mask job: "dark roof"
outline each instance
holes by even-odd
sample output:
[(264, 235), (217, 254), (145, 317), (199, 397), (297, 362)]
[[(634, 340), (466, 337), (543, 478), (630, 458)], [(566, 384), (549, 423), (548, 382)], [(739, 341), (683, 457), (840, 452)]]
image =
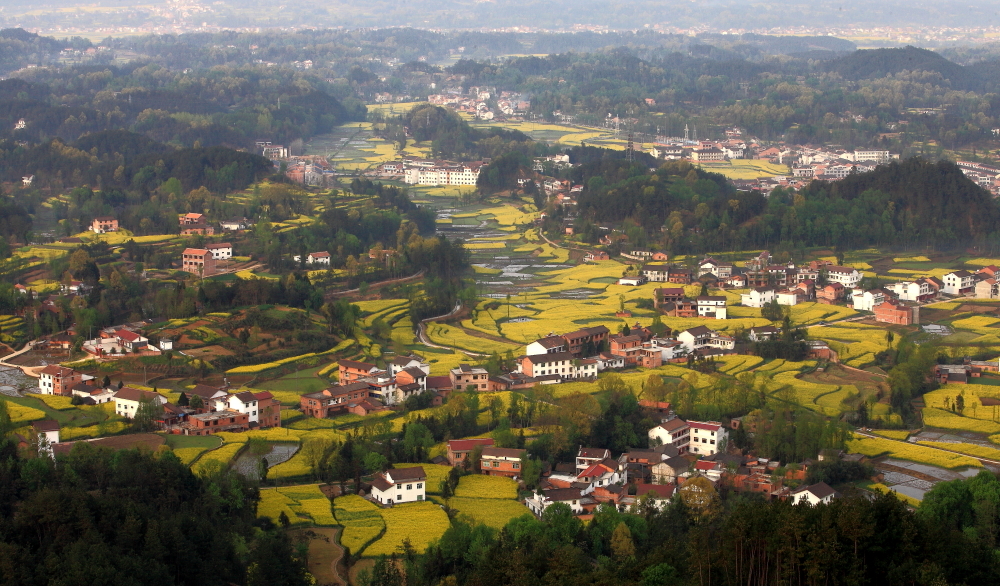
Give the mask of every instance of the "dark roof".
[(427, 376), (427, 387), (430, 389), (437, 389), (450, 388), (453, 386), (450, 377), (446, 376)]
[(395, 468), (387, 471), (386, 474), (396, 482), (422, 480), (426, 479), (426, 474), (423, 468), (419, 466), (414, 467), (404, 468)]
[(257, 400), (253, 393), (248, 391), (246, 391), (235, 394), (236, 398), (245, 404)]
[(447, 445), (450, 450), (459, 452), (470, 451), (477, 445), (488, 446), (492, 446), (495, 441), (491, 438), (474, 438), (470, 439), (454, 440), (449, 441)]
[(523, 449), (515, 449), (491, 447), (485, 447), (482, 451), (482, 456), (485, 457), (510, 458), (520, 458), (527, 451)]
[(636, 497), (642, 497), (651, 494), (656, 498), (664, 499), (672, 496), (676, 487), (674, 484), (637, 484)]
[(220, 393), (226, 393), (222, 388), (200, 384), (196, 384), (192, 389), (183, 391), (189, 395), (197, 395), (205, 399), (211, 398)]
[(390, 489), (395, 485), (387, 481), (383, 474), (376, 474), (373, 478), (372, 483), (373, 487), (377, 488), (381, 491), (385, 491)]
[(416, 380), (427, 377), (427, 374), (423, 372), (420, 368), (414, 367), (405, 368), (402, 372), (405, 372)]
[(686, 459), (680, 456), (676, 456), (667, 459), (661, 463), (676, 471), (686, 470), (690, 467), (690, 462)]
[(698, 336), (710, 334), (714, 331), (706, 326), (697, 326), (693, 328), (689, 328), (686, 332), (694, 336)]
[(151, 401), (158, 398), (163, 398), (160, 394), (141, 390), (126, 386), (120, 389), (115, 394), (113, 398), (134, 401), (149, 400)]
[(552, 501), (560, 501), (577, 500), (581, 498), (581, 492), (579, 489), (571, 488), (562, 488), (560, 489), (551, 489), (544, 492), (544, 497)]
[(367, 363), (349, 360), (340, 360), (338, 363), (339, 367), (352, 368), (369, 371), (377, 366), (376, 365)]
[(578, 457), (603, 459), (606, 458), (609, 453), (608, 449), (600, 448), (585, 448), (581, 447), (579, 450)]
[(526, 356), (525, 358), (533, 364), (573, 360), (574, 358), (573, 354), (566, 352), (558, 352), (556, 353), (552, 353)]
[(806, 489), (818, 498), (822, 499), (832, 495), (836, 495), (838, 493), (825, 482), (820, 482), (807, 487)]
[(40, 421), (36, 421), (32, 423), (32, 426), (36, 432), (40, 432), (59, 431), (60, 425), (58, 421), (52, 420), (44, 420)]
[(533, 342), (539, 344), (546, 348), (554, 348), (566, 345), (566, 343), (564, 338), (560, 336), (550, 336), (541, 338)]

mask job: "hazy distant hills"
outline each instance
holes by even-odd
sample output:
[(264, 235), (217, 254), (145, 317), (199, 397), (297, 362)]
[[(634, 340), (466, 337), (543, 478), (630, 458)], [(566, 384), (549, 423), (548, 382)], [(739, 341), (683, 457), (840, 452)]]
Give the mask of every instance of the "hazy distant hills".
[[(576, 25), (594, 25), (622, 29), (638, 29), (655, 25), (717, 29), (769, 29), (781, 27), (828, 27), (927, 26), (980, 27), (1000, 24), (1000, 9), (996, 0), (966, 0), (959, 2), (943, 2), (928, 0), (891, 0), (862, 4), (830, 0), (793, 0), (786, 2), (743, 2), (732, 0), (627, 0), (616, 2), (588, 0), (412, 0), (405, 2), (390, 0), (299, 0), (293, 3), (276, 3), (269, 0), (204, 0), (200, 3), (211, 12), (197, 12), (187, 17), (189, 24), (197, 26), (203, 22), (224, 26), (280, 26), (297, 25), (363, 27), (407, 26), (437, 28), (490, 28), (523, 26), (566, 29)], [(32, 27), (51, 19), (70, 24), (79, 16), (55, 12), (68, 6), (135, 7), (135, 14), (126, 18), (117, 13), (101, 13), (101, 20), (106, 23), (142, 20), (143, 15), (161, 25), (165, 20), (149, 11), (149, 4), (131, 0), (101, 0), (97, 2), (83, 2), (79, 0), (5, 0), (4, 24)], [(16, 22), (10, 22), (11, 15), (33, 11)]]
[(921, 71), (938, 73), (944, 79), (949, 81), (952, 88), (974, 91), (996, 91), (1000, 86), (1000, 60), (984, 61), (968, 66), (959, 65), (932, 51), (913, 47), (907, 47), (900, 49), (880, 49), (856, 51), (825, 63), (825, 69), (839, 74), (848, 80), (880, 78), (906, 71)]

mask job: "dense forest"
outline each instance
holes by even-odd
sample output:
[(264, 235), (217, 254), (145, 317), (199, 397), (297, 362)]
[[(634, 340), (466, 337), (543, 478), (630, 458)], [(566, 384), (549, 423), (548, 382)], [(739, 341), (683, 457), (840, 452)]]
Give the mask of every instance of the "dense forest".
[(724, 484), (718, 491), (703, 479), (691, 481), (679, 490), (679, 498), (659, 511), (650, 501), (641, 504), (633, 515), (603, 505), (586, 525), (573, 515), (566, 504), (551, 505), (538, 520), (530, 515), (512, 521), (500, 531), (456, 521), (423, 558), (400, 553), (401, 571), (388, 559), (380, 560), (370, 573), (368, 586), (429, 586), (441, 583), (461, 585), (580, 584), (640, 584), (644, 586), (771, 584), (834, 585), (865, 584), (909, 585), (990, 584), (1000, 579), (1000, 568), (995, 557), (1000, 483), (994, 475), (984, 471), (974, 478), (943, 483), (930, 492), (915, 513), (893, 496), (849, 497), (815, 507), (790, 505), (788, 501), (765, 502), (761, 497), (728, 495)]
[(242, 476), (222, 465), (206, 467), (198, 477), (169, 450), (152, 455), (130, 450), (115, 452), (80, 442), (69, 455), (55, 462), (49, 457), (19, 458), (16, 445), (6, 437), (13, 431), (4, 401), (0, 401), (0, 520), (0, 585), (27, 586), (50, 584), (225, 586), (231, 584), (304, 586), (310, 583), (304, 561), (276, 520), (255, 518), (259, 491)]
[[(230, 33), (147, 36), (105, 40), (89, 61), (18, 70), (16, 78), (48, 85), (58, 100), (32, 97), (6, 109), (0, 105), (0, 138), (9, 131), (8, 120), (26, 116), (42, 122), (18, 132), (35, 139), (57, 135), (68, 141), (95, 129), (126, 127), (177, 145), (243, 145), (260, 138), (288, 144), (326, 130), (332, 122), (364, 118), (364, 108), (357, 99), (372, 100), (382, 92), (415, 101), (447, 88), (481, 86), (520, 93), (531, 102), (531, 115), (551, 120), (565, 116), (586, 124), (601, 125), (608, 113), (637, 120), (636, 130), (645, 135), (681, 135), (685, 125), (697, 126), (703, 138), (720, 137), (725, 128), (739, 125), (758, 137), (801, 143), (836, 143), (847, 147), (879, 145), (912, 155), (982, 143), (1000, 123), (998, 59), (990, 52), (971, 59), (953, 52), (964, 64), (949, 61), (940, 54), (912, 47), (854, 51), (850, 42), (828, 37), (781, 37), (705, 34), (694, 37), (645, 31), (630, 33), (533, 34), (425, 31), (410, 29), (300, 31), (289, 33)], [(9, 42), (42, 46), (40, 40), (13, 30)], [(113, 57), (120, 52), (133, 60), (123, 65)]]
[[(617, 155), (571, 168), (571, 179), (586, 186), (579, 199), (580, 217), (575, 226), (585, 240), (595, 242), (600, 235), (597, 224), (610, 223), (623, 226), (631, 244), (653, 244), (677, 253), (788, 247), (821, 246), (854, 249), (871, 246), (908, 247), (929, 246), (940, 249), (975, 245), (991, 252), (1000, 249), (1000, 233), (996, 228), (1000, 210), (988, 193), (963, 175), (955, 164), (914, 158), (881, 166), (872, 172), (853, 175), (834, 183), (815, 181), (797, 194), (776, 188), (767, 199), (758, 192), (738, 192), (722, 176), (702, 171), (685, 162), (668, 162), (651, 173), (644, 164), (630, 164)], [(556, 212), (548, 226), (554, 227), (560, 216)]]

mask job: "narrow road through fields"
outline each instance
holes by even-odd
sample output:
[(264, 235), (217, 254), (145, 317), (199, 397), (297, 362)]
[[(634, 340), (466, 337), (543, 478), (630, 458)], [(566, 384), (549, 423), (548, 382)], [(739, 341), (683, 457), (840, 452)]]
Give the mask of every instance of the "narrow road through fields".
[(441, 316), (433, 317), (422, 320), (418, 325), (418, 340), (423, 344), (432, 348), (443, 349), (460, 352), (469, 356), (480, 357), (484, 357), (489, 356), (489, 354), (473, 352), (454, 347), (444, 346), (433, 343), (426, 334), (426, 323), (447, 319), (457, 314), (463, 308), (460, 300), (450, 312)]

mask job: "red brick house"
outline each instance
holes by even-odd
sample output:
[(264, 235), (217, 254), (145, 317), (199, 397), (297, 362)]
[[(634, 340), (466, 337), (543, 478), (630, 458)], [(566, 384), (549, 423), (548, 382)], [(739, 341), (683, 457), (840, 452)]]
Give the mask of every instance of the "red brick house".
[(914, 309), (895, 301), (888, 300), (874, 307), (875, 320), (879, 322), (901, 325), (910, 325), (914, 323)]
[(188, 225), (205, 224), (205, 218), (204, 214), (198, 213), (188, 213), (179, 215), (179, 223), (181, 226)]
[(227, 410), (189, 415), (188, 420), (175, 429), (175, 433), (186, 435), (194, 435), (198, 436), (209, 435), (220, 432), (244, 432), (250, 429), (249, 415), (233, 410)]
[(455, 466), (463, 464), (470, 456), (476, 446), (481, 446), (485, 449), (494, 445), (494, 440), (491, 438), (472, 438), (474, 439), (452, 440), (447, 443), (447, 457), (450, 465)]
[(815, 293), (817, 301), (830, 303), (834, 303), (843, 299), (846, 291), (843, 285), (839, 283), (830, 283), (824, 287), (816, 290)]
[(320, 392), (305, 394), (300, 397), (300, 409), (306, 416), (318, 418), (327, 418), (345, 412), (349, 402), (358, 402), (368, 399), (371, 393), (367, 383), (355, 382), (344, 385), (335, 385)]
[(520, 463), (522, 455), (527, 451), (522, 449), (513, 449), (490, 447), (486, 447), (482, 449), (481, 466), (481, 470), (484, 475), (513, 477), (521, 475)]
[(41, 394), (47, 394), (61, 396), (68, 396), (72, 394), (71, 388), (83, 381), (82, 374), (70, 368), (63, 367), (58, 365), (48, 365), (39, 372), (39, 386)]
[(262, 391), (253, 394), (258, 403), (258, 423), (261, 428), (280, 427), (281, 425), (280, 404), (269, 391)]
[(606, 326), (598, 326), (584, 328), (562, 335), (566, 342), (569, 352), (578, 357), (584, 348), (588, 343), (595, 348), (599, 347), (603, 341), (607, 338), (610, 332)]
[(181, 226), (181, 235), (214, 235), (214, 227), (204, 224), (193, 224)]
[(205, 276), (209, 276), (215, 274), (216, 270), (216, 262), (212, 253), (206, 249), (186, 248), (182, 254), (182, 270), (196, 275)]
[(356, 380), (362, 377), (366, 377), (371, 376), (374, 371), (378, 370), (376, 365), (372, 364), (349, 360), (341, 360), (338, 364), (339, 382), (342, 384)]
[(101, 233), (119, 231), (119, 222), (114, 216), (100, 216), (94, 218), (91, 225), (91, 230), (95, 233), (99, 234)]

